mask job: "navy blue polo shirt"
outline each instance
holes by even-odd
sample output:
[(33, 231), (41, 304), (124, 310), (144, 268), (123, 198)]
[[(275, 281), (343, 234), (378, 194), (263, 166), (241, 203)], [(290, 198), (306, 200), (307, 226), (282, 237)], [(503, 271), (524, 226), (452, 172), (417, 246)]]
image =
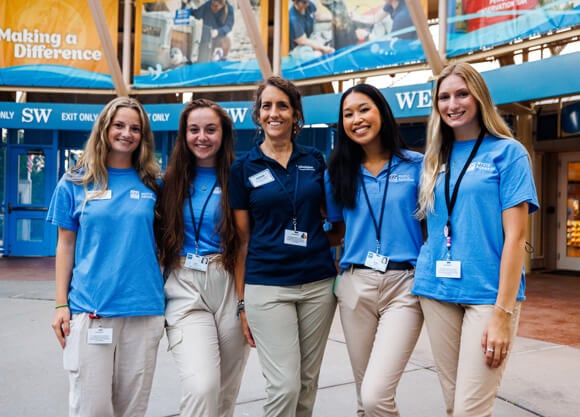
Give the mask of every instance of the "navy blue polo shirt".
[[(328, 278), (336, 274), (328, 240), (322, 226), (321, 206), (324, 200), (324, 179), (325, 163), (321, 153), (314, 148), (294, 144), (294, 148), (286, 169), (272, 159), (264, 155), (258, 145), (233, 163), (230, 174), (229, 198), (232, 209), (247, 210), (250, 218), (250, 238), (247, 257), (245, 283), (250, 284), (288, 286), (298, 285)], [(296, 230), (307, 233), (307, 247), (284, 244), (285, 229), (293, 229), (293, 219), (295, 215), (297, 221)]]

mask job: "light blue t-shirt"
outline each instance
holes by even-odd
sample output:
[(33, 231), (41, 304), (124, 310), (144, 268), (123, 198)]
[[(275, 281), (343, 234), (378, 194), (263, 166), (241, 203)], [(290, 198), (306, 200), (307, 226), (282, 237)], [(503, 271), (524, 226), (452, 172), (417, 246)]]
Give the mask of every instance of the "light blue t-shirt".
[[(422, 243), (422, 235), (420, 223), (415, 217), (421, 168), (424, 155), (413, 151), (403, 150), (406, 161), (394, 155), (389, 181), (381, 231), (380, 254), (389, 257), (389, 261), (415, 263)], [(344, 270), (353, 264), (364, 264), (368, 251), (376, 251), (376, 232), (361, 185), (359, 185), (354, 209), (338, 206), (332, 195), (328, 174), (326, 172), (325, 181), (328, 221), (333, 222), (344, 221), (346, 226), (344, 241), (344, 249), (339, 264)], [(362, 175), (375, 218), (378, 225), (382, 200), (386, 184), (388, 166), (388, 162), (376, 177), (361, 166)]]
[[(220, 220), (221, 188), (218, 184), (212, 191), (212, 187), (216, 184), (217, 176), (215, 168), (197, 167), (195, 180), (189, 192), (193, 194), (191, 200), (196, 226), (201, 229), (199, 231), (198, 254), (202, 256), (223, 252), (220, 246), (220, 240), (218, 226)], [(191, 215), (189, 203), (186, 198), (183, 209), (185, 230), (184, 245), (181, 255), (184, 256), (188, 253), (195, 253), (196, 249), (195, 233)], [(207, 204), (202, 219), (201, 216), (203, 207), (207, 200)], [(200, 218), (202, 221), (200, 227)]]
[(85, 202), (86, 193), (82, 185), (72, 183), (67, 173), (58, 183), (52, 198), (46, 220), (55, 225), (77, 233), (74, 267), (70, 284), (68, 302), (72, 313), (92, 312), (104, 317), (116, 317), (158, 315), (164, 315), (163, 279), (157, 259), (153, 229), (155, 193), (141, 182), (134, 169), (118, 169), (108, 168), (108, 188), (110, 194)]
[[(439, 172), (435, 188), (435, 210), (427, 215), (428, 239), (422, 248), (417, 263), (413, 290), (414, 294), (448, 302), (470, 304), (492, 304), (496, 301), (499, 284), (499, 271), (504, 239), (502, 224), (502, 212), (523, 202), (529, 203), (529, 213), (536, 211), (539, 206), (529, 158), (524, 146), (517, 141), (486, 136), (460, 184), (457, 200), (451, 216), (451, 260), (461, 261), (461, 278), (436, 278), (436, 261), (445, 260), (447, 255), (446, 239), (444, 235), (444, 227), (447, 221), (447, 210), (444, 187), (445, 173)], [(475, 144), (475, 140), (454, 142), (452, 153), (450, 188), (451, 196), (459, 174)], [(524, 300), (525, 282), (524, 271), (522, 270), (520, 287), (517, 296), (518, 300)]]

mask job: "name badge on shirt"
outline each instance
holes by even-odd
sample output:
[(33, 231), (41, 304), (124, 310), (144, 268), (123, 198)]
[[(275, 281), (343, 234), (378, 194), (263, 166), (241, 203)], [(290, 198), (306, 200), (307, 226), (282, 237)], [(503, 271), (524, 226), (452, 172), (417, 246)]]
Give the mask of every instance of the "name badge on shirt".
[(275, 180), (272, 174), (269, 169), (265, 169), (265, 170), (259, 172), (249, 177), (248, 179), (253, 187), (257, 188), (261, 186), (272, 182)]
[(461, 261), (441, 260), (436, 262), (436, 278), (452, 278), (457, 279), (461, 278)]
[(113, 340), (113, 328), (108, 328), (98, 327), (96, 328), (88, 328), (87, 344), (111, 344)]
[(284, 236), (284, 244), (297, 246), (306, 247), (307, 245), (307, 234), (306, 232), (290, 230), (286, 228)]
[(88, 199), (95, 200), (110, 200), (112, 197), (112, 190), (108, 189), (110, 190), (103, 191), (105, 192), (98, 190), (100, 191), (91, 190), (93, 191), (88, 191)]
[(186, 258), (184, 265), (187, 268), (197, 270), (203, 272), (207, 272), (209, 261), (208, 257), (203, 256), (195, 255), (197, 254), (187, 253)]
[(385, 256), (378, 254), (379, 253), (369, 251), (367, 254), (364, 265), (368, 267), (381, 272), (385, 272), (388, 266), (389, 258)]

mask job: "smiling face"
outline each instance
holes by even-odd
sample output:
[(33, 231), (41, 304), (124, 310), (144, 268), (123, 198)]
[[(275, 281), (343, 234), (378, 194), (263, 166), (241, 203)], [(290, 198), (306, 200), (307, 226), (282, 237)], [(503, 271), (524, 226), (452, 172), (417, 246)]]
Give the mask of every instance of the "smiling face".
[(127, 107), (120, 107), (116, 112), (109, 126), (107, 134), (107, 139), (110, 147), (109, 154), (109, 159), (128, 159), (130, 162), (133, 152), (139, 147), (142, 137), (142, 127), (139, 113), (134, 109)]
[(366, 153), (372, 150), (380, 153), (381, 147), (380, 133), (382, 121), (380, 113), (378, 108), (371, 98), (365, 94), (358, 92), (353, 92), (344, 98), (342, 109), (342, 120), (344, 129), (347, 136), (354, 142), (362, 146)]
[(193, 109), (187, 117), (186, 138), (186, 143), (191, 152), (195, 155), (198, 166), (207, 167), (212, 167), (216, 166), (216, 156), (220, 149), (222, 144), (223, 131), (220, 116), (209, 107)]
[(282, 90), (272, 85), (269, 85), (264, 88), (260, 98), (261, 102), (259, 112), (259, 122), (267, 138), (272, 140), (281, 139), (290, 140), (292, 136), (292, 129), (297, 120), (294, 109), (291, 105), (289, 98)]
[(455, 74), (451, 74), (441, 81), (437, 97), (437, 105), (442, 121), (454, 130), (455, 140), (467, 140), (476, 138), (481, 128), (478, 117), (479, 113), (478, 103), (474, 96), (470, 92), (464, 79)]

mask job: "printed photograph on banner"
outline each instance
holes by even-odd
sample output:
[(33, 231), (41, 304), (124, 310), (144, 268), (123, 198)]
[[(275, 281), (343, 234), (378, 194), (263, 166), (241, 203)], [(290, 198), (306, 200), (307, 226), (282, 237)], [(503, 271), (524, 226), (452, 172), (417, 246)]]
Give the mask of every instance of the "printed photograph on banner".
[[(252, 78), (252, 70), (248, 63), (255, 62), (255, 53), (239, 7), (236, 0), (170, 0), (162, 1), (141, 0), (137, 1), (137, 26), (135, 82), (137, 87), (229, 84), (244, 81), (244, 76)], [(250, 3), (257, 22), (260, 25), (260, 0), (251, 0)], [(256, 63), (253, 69), (253, 77), (259, 77), (259, 70)], [(227, 82), (223, 77), (224, 69), (228, 72)]]
[(456, 56), (491, 47), (507, 44), (515, 40), (520, 40), (580, 25), (580, 0), (449, 0), (448, 33), (448, 45), (447, 50), (448, 56)]
[[(282, 60), (283, 75), (291, 79), (296, 79), (331, 75), (337, 73), (361, 71), (426, 60), (405, 0), (289, 0), (288, 17), (289, 24), (288, 37), (288, 53)], [(426, 14), (426, 1), (423, 7)]]
[(388, 37), (393, 37), (407, 39), (416, 39), (417, 35), (404, 0), (290, 0), (289, 13), (289, 29), (290, 55), (299, 58), (316, 57), (371, 40), (377, 40)]
[[(88, 3), (84, 1), (70, 0), (12, 0), (0, 2), (0, 85), (50, 87), (103, 88), (111, 88), (113, 85), (99, 35)], [(117, 47), (118, 0), (102, 0), (101, 4), (105, 18), (105, 22), (115, 48)]]

